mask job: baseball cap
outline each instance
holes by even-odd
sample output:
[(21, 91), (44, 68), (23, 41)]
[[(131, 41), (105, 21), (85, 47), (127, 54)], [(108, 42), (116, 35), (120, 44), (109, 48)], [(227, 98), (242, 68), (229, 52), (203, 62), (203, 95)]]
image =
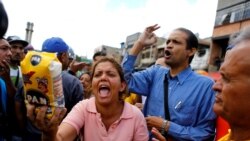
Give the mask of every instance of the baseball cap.
[(18, 36), (9, 36), (8, 35), (7, 40), (10, 44), (13, 43), (21, 43), (25, 48), (28, 44), (28, 42), (24, 40), (23, 40)]
[(63, 39), (59, 37), (52, 37), (47, 39), (43, 42), (42, 47), (42, 51), (54, 53), (59, 53), (68, 52), (69, 48), (69, 46), (65, 43)]

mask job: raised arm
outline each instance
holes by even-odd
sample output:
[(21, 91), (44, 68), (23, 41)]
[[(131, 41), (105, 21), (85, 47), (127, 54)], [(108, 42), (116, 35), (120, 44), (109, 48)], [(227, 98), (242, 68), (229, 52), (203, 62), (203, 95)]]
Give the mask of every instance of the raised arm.
[(140, 36), (139, 38), (134, 44), (129, 53), (131, 55), (135, 55), (136, 57), (139, 53), (144, 47), (152, 45), (156, 43), (157, 41), (156, 35), (153, 32), (156, 30), (160, 28), (161, 27), (157, 25), (159, 24), (155, 24), (155, 25), (147, 27), (144, 31)]
[(141, 73), (133, 73), (134, 71), (134, 66), (136, 59), (137, 56), (144, 47), (152, 45), (156, 43), (157, 41), (157, 39), (154, 33), (153, 32), (160, 28), (156, 23), (155, 25), (145, 28), (144, 32), (140, 35), (139, 39), (135, 42), (129, 53), (123, 58), (122, 66), (125, 78), (128, 84), (129, 88), (130, 91), (140, 95), (147, 95), (149, 92), (149, 85), (151, 85), (152, 78), (154, 78), (150, 75), (153, 75), (155, 70), (156, 69), (150, 69), (142, 71), (139, 72)]

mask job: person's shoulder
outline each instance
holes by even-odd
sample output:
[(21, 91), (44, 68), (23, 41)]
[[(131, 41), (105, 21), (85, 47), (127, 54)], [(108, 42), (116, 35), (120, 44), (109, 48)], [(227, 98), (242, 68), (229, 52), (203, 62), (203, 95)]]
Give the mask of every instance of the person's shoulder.
[(76, 78), (76, 77), (69, 73), (67, 72), (69, 71), (62, 71), (61, 75), (62, 73), (62, 77), (73, 78), (71, 79), (75, 78)]
[(125, 111), (127, 112), (126, 115), (128, 113), (129, 114), (133, 117), (145, 118), (144, 117), (142, 111), (137, 107), (129, 103), (125, 102), (125, 106), (127, 110)]
[(62, 77), (63, 81), (66, 81), (67, 83), (71, 83), (75, 81), (80, 83), (79, 79), (76, 77), (70, 74), (66, 71), (62, 71)]
[(161, 65), (155, 64), (157, 65), (153, 65), (145, 69), (146, 70), (152, 72), (159, 73), (157, 74), (161, 73), (165, 73), (164, 74), (169, 71), (169, 68), (167, 67), (165, 67)]
[(97, 113), (95, 102), (95, 97), (93, 97), (91, 98), (82, 100), (81, 102), (86, 106), (86, 110), (89, 112), (93, 113)]
[(85, 108), (88, 109), (88, 107), (92, 107), (94, 103), (94, 100), (92, 99), (84, 99), (80, 101), (79, 101), (74, 107), (82, 109), (82, 108), (85, 109)]
[(192, 74), (193, 78), (194, 78), (198, 81), (202, 82), (206, 83), (204, 82), (209, 83), (214, 83), (214, 81), (211, 77), (199, 74), (195, 72), (192, 72)]

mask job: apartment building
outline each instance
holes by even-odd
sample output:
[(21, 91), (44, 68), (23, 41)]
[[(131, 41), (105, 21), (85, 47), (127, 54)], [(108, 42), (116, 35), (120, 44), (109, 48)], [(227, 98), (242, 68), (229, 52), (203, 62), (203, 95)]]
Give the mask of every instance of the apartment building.
[(209, 72), (218, 71), (219, 68), (222, 61), (223, 62), (227, 46), (228, 46), (230, 37), (236, 34), (244, 28), (248, 26), (250, 26), (250, 0), (218, 0), (218, 4), (217, 9), (215, 23), (212, 37), (211, 50), (211, 54), (209, 60)]

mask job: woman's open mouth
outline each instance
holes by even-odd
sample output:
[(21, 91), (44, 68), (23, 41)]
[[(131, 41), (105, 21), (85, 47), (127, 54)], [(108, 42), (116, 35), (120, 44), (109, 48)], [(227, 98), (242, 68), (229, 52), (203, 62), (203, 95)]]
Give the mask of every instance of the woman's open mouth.
[(110, 92), (110, 88), (107, 86), (103, 85), (99, 87), (99, 93), (100, 97), (105, 97), (109, 96)]

